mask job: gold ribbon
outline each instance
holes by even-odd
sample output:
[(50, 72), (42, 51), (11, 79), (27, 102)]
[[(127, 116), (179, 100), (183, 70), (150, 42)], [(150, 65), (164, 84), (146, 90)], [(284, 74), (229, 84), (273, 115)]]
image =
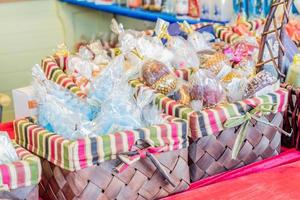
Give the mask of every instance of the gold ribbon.
[(290, 137), (292, 133), (293, 132), (289, 133), (285, 131), (279, 127), (271, 123), (260, 118), (260, 116), (270, 114), (272, 111), (272, 107), (276, 105), (276, 104), (265, 103), (258, 106), (249, 112), (245, 113), (245, 115), (233, 117), (228, 119), (225, 123), (224, 126), (226, 128), (231, 128), (236, 127), (242, 125), (239, 129), (238, 134), (233, 147), (232, 152), (232, 159), (236, 159), (239, 152), (246, 137), (247, 133), (247, 128), (250, 123), (251, 123), (251, 119), (253, 119), (266, 125), (270, 126), (274, 128), (279, 132)]
[(181, 30), (186, 33), (189, 34), (193, 33), (194, 31), (191, 25), (189, 24), (187, 23), (189, 22), (184, 21), (184, 22), (179, 24)]
[(161, 39), (166, 39), (168, 42), (171, 38), (171, 36), (169, 34), (167, 28), (169, 27), (165, 24), (163, 24), (161, 28), (159, 35), (158, 33), (158, 38)]

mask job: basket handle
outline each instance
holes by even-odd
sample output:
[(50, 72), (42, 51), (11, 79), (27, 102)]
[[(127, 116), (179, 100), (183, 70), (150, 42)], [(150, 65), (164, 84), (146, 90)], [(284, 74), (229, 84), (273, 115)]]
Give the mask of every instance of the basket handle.
[[(283, 41), (285, 34), (285, 27), (289, 19), (289, 14), (293, 0), (274, 0), (271, 6), (264, 28), (261, 38), (259, 52), (258, 57), (258, 61), (256, 65), (256, 71), (258, 72), (262, 70), (265, 63), (266, 64), (272, 62), (279, 75), (283, 77), (285, 76), (282, 72), (282, 68), (283, 58), (285, 50), (284, 46)], [(275, 33), (275, 37), (278, 42), (279, 45), (278, 54), (277, 56), (274, 55), (272, 51), (271, 46), (268, 41), (268, 35), (273, 34), (271, 33)], [(279, 6), (283, 6), (284, 14), (281, 22), (279, 28), (277, 22), (276, 15)], [(263, 57), (266, 47), (270, 55), (271, 59), (265, 60), (264, 61)], [(274, 27), (271, 31), (270, 29), (272, 22)]]

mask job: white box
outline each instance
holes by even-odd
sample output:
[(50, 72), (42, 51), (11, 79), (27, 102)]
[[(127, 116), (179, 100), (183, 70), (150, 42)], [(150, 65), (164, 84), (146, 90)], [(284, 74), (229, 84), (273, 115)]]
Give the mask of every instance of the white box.
[(19, 119), (24, 117), (33, 116), (37, 115), (37, 101), (35, 100), (33, 87), (32, 86), (29, 86), (25, 87), (12, 90), (13, 102), (14, 103), (15, 119)]

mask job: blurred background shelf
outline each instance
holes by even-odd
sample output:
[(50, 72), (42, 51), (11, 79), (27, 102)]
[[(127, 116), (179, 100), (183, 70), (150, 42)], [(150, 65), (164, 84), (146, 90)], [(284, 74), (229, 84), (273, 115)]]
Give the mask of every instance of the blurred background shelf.
[(89, 2), (85, 0), (60, 0), (61, 2), (65, 2), (71, 4), (83, 7), (101, 11), (110, 13), (118, 15), (126, 16), (131, 18), (140, 19), (148, 21), (155, 21), (159, 18), (160, 18), (167, 21), (172, 23), (174, 22), (181, 21), (185, 20), (191, 24), (200, 23), (198, 22), (219, 23), (224, 24), (228, 22), (226, 21), (218, 21), (206, 19), (201, 19), (199, 20), (187, 18), (179, 18), (174, 15), (169, 14), (167, 13), (157, 12), (153, 12), (141, 9), (132, 9), (125, 7), (120, 6), (115, 4), (111, 5), (96, 4), (93, 2)]

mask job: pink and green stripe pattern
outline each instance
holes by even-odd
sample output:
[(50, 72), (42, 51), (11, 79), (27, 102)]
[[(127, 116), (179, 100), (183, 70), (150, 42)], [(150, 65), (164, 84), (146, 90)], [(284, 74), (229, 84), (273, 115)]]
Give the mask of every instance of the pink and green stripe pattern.
[(10, 163), (0, 165), (0, 192), (5, 190), (10, 190), (28, 186), (30, 186), (38, 184), (41, 178), (41, 168), (40, 159), (32, 154), (31, 153), (20, 146), (14, 142), (14, 146), (16, 150), (17, 154), (20, 159), (21, 160)]
[(17, 143), (32, 152), (46, 159), (59, 167), (72, 171), (86, 168), (107, 160), (116, 159), (119, 153), (128, 152), (138, 139), (145, 139), (151, 141), (156, 147), (166, 146), (167, 151), (177, 150), (188, 146), (187, 131), (187, 126), (186, 121), (163, 114), (163, 116), (167, 121), (167, 123), (134, 130), (122, 131), (110, 134), (94, 137), (89, 137), (70, 141), (54, 133), (48, 131), (38, 126), (32, 118), (21, 119), (14, 122), (14, 126), (15, 130)]
[[(215, 36), (225, 42), (230, 43), (234, 42), (237, 40), (242, 36), (236, 32), (235, 32), (232, 26), (226, 26), (218, 24), (215, 24), (214, 27), (215, 32)], [(246, 25), (249, 31), (254, 31), (260, 28), (265, 22), (265, 20), (261, 19), (255, 19), (257, 20), (247, 21), (242, 24)]]
[(155, 99), (155, 103), (159, 109), (164, 111), (164, 113), (168, 114), (188, 121), (189, 129), (189, 135), (194, 141), (202, 137), (216, 133), (224, 130), (223, 124), (230, 118), (243, 115), (247, 112), (261, 104), (265, 103), (269, 103), (276, 104), (272, 109), (273, 113), (282, 112), (286, 110), (288, 99), (288, 93), (286, 89), (281, 88), (274, 92), (258, 97), (247, 99), (233, 103), (228, 103), (221, 105), (219, 105), (213, 108), (205, 109), (199, 112), (194, 111), (190, 108), (179, 103), (162, 94), (156, 92), (150, 88), (146, 86), (140, 81), (138, 79), (130, 81), (130, 83), (133, 87), (138, 88), (152, 90), (156, 95)]
[(42, 60), (42, 68), (47, 78), (48, 79), (69, 90), (73, 93), (80, 97), (80, 98), (84, 98), (86, 95), (74, 82), (71, 77), (69, 77), (57, 63), (55, 59), (52, 57), (47, 57)]

